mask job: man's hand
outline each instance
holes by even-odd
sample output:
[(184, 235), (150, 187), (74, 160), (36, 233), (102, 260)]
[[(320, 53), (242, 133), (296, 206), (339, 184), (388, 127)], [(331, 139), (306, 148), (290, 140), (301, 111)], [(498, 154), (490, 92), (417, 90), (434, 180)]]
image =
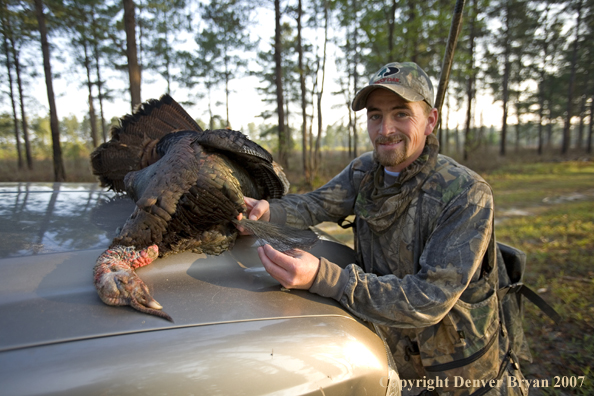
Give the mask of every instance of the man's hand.
[[(247, 218), (251, 220), (257, 220), (269, 222), (270, 218), (269, 205), (268, 201), (264, 200), (259, 200), (252, 198), (248, 197), (244, 197), (244, 201), (247, 207)], [(239, 231), (241, 235), (250, 235), (250, 233), (241, 226), (237, 225), (236, 227)], [(237, 218), (239, 220), (243, 219), (243, 215), (244, 214), (240, 213)]]
[(267, 272), (274, 278), (280, 282), (283, 287), (290, 289), (301, 289), (308, 290), (312, 285), (317, 275), (320, 264), (320, 260), (311, 254), (301, 250), (295, 250), (288, 252), (288, 254), (277, 251), (269, 245), (265, 245), (258, 248), (258, 254)]
[(270, 218), (269, 203), (265, 200), (257, 200), (253, 198), (244, 197), (244, 201), (247, 207), (248, 211), (247, 210), (248, 219), (253, 220), (257, 220), (269, 222)]

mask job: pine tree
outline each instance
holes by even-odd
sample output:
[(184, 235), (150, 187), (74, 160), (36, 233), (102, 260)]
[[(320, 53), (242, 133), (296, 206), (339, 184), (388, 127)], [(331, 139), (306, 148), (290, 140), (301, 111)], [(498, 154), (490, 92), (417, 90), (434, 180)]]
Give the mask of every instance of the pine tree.
[(144, 27), (148, 32), (144, 48), (149, 62), (145, 62), (144, 69), (155, 71), (165, 79), (167, 85), (166, 92), (171, 93), (172, 89), (171, 85), (174, 80), (175, 71), (175, 67), (178, 62), (178, 53), (183, 43), (179, 38), (185, 30), (186, 15), (185, 14), (187, 5), (185, 0), (148, 0), (143, 10), (151, 18), (144, 18)]
[(13, 74), (13, 53), (12, 55), (9, 42), (12, 35), (11, 23), (10, 19), (12, 18), (5, 1), (0, 2), (1, 33), (3, 41), (2, 46), (3, 54), (5, 58), (6, 71), (6, 75), (8, 79), (9, 93), (12, 110), (16, 150), (17, 152), (17, 163), (19, 170), (24, 167), (20, 143), (20, 134), (18, 121), (18, 117), (16, 109), (16, 99), (14, 91)]
[(217, 75), (224, 84), (226, 103), (226, 119), (227, 127), (231, 127), (229, 119), (230, 104), (229, 102), (230, 88), (229, 84), (232, 79), (238, 78), (246, 74), (245, 70), (247, 66), (246, 54), (255, 47), (250, 40), (247, 28), (250, 17), (251, 9), (247, 4), (239, 0), (227, 0), (223, 1), (211, 0), (210, 3), (201, 7), (201, 15), (205, 25), (203, 32), (207, 30), (213, 34), (212, 39), (218, 48), (218, 58), (213, 60), (218, 67), (214, 66)]
[(52, 139), (54, 174), (54, 180), (57, 182), (65, 181), (66, 177), (62, 154), (60, 139), (59, 123), (55, 101), (55, 97), (53, 87), (53, 79), (51, 66), (50, 51), (48, 39), (48, 31), (46, 23), (43, 0), (34, 0), (36, 15), (37, 19), (43, 58), (45, 79), (50, 113), (50, 122)]
[(131, 99), (131, 108), (133, 109), (141, 103), (141, 70), (138, 58), (138, 51), (136, 37), (136, 26), (135, 5), (133, 0), (123, 0), (124, 18), (124, 25), (126, 36), (126, 53), (128, 69), (129, 83), (129, 87)]
[(571, 122), (573, 111), (574, 88), (576, 71), (578, 66), (578, 47), (580, 40), (580, 30), (582, 18), (583, 0), (578, 0), (574, 5), (576, 12), (575, 38), (572, 47), (572, 51), (570, 67), (570, 74), (568, 86), (567, 105), (566, 113), (564, 121), (563, 136), (561, 152), (563, 154), (567, 154), (569, 149), (571, 137), (570, 134)]
[(506, 155), (507, 130), (510, 104), (514, 96), (519, 102), (520, 84), (523, 80), (522, 72), (526, 66), (524, 62), (527, 58), (524, 53), (533, 41), (535, 27), (533, 10), (529, 8), (528, 0), (499, 0), (493, 2), (489, 11), (489, 15), (493, 21), (501, 21), (501, 25), (495, 28), (491, 33), (491, 39), (487, 44), (489, 48), (486, 55), (489, 60), (489, 65), (487, 72), (489, 76), (491, 89), (495, 99), (502, 101), (503, 112), (500, 145), (500, 156)]
[[(20, 143), (21, 133), (24, 144), (26, 164), (29, 170), (33, 169), (33, 158), (29, 133), (29, 128), (25, 106), (26, 68), (21, 58), (23, 49), (34, 42), (33, 33), (37, 28), (34, 12), (19, 2), (9, 2), (5, 0), (2, 3), (2, 28), (3, 44), (11, 102), (15, 132), (16, 147), (19, 167), (23, 165)], [(17, 105), (20, 111), (20, 121), (21, 127), (19, 132), (19, 117), (17, 113)], [(13, 84), (16, 84), (18, 99), (15, 93)]]

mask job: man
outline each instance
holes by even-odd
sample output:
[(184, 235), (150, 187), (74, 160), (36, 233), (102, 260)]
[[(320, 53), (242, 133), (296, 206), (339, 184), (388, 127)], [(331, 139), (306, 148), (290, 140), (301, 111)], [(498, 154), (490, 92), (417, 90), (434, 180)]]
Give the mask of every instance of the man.
[[(389, 63), (374, 75), (367, 86), (357, 93), (352, 103), (354, 112), (366, 108), (368, 133), (375, 150), (355, 159), (338, 175), (318, 190), (302, 195), (291, 195), (269, 202), (246, 198), (250, 218), (305, 228), (326, 221), (339, 221), (349, 215), (355, 214), (355, 248), (358, 262), (343, 268), (333, 263), (331, 257), (319, 259), (306, 252), (281, 253), (266, 245), (257, 249), (265, 269), (286, 288), (304, 289), (336, 300), (355, 315), (378, 325), (391, 348), (401, 379), (431, 379), (438, 394), (522, 394), (521, 375), (517, 360), (508, 350), (508, 342), (500, 321), (497, 295), (498, 277), (493, 229), (493, 199), (490, 186), (478, 175), (447, 157), (438, 154), (438, 141), (432, 133), (438, 119), (431, 80), (417, 64), (407, 63)], [(416, 386), (403, 390), (405, 394), (419, 394), (428, 390)]]

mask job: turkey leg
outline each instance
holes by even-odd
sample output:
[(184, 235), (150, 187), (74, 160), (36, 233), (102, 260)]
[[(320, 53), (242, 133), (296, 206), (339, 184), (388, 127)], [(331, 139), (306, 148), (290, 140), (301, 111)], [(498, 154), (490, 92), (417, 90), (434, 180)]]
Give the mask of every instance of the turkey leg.
[(161, 310), (162, 306), (151, 296), (145, 283), (135, 273), (135, 269), (149, 264), (158, 257), (158, 248), (155, 244), (143, 249), (137, 250), (133, 247), (115, 246), (107, 250), (98, 258), (94, 268), (94, 284), (102, 301), (109, 305), (128, 305), (141, 312), (158, 316), (173, 322), (172, 318)]

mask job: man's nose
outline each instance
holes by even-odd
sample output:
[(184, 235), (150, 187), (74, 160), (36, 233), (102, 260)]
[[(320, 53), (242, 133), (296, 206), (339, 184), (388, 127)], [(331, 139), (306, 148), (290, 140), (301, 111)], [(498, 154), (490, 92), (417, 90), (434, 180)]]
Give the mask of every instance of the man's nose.
[(382, 136), (383, 135), (387, 136), (395, 132), (395, 127), (393, 121), (388, 117), (384, 117), (382, 120), (381, 127), (379, 132)]

